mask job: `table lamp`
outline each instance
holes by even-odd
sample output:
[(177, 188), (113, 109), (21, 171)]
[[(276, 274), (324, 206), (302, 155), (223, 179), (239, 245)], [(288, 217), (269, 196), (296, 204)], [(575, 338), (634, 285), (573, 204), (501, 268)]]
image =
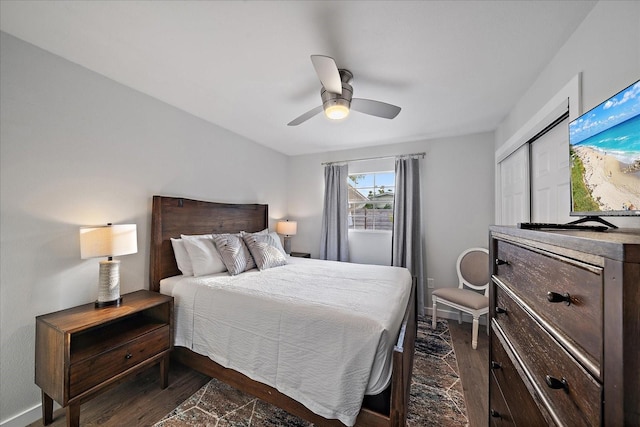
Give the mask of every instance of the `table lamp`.
[(276, 232), (279, 234), (284, 235), (284, 249), (287, 254), (291, 254), (291, 244), (290, 237), (297, 233), (297, 221), (286, 221), (279, 221), (276, 226)]
[(98, 288), (98, 298), (95, 304), (96, 308), (121, 305), (122, 300), (120, 293), (120, 285), (119, 260), (113, 260), (113, 257), (137, 253), (137, 230), (135, 224), (127, 224), (117, 225), (107, 224), (106, 226), (86, 227), (80, 227), (80, 235), (81, 259), (100, 257), (108, 257), (107, 260), (100, 261)]

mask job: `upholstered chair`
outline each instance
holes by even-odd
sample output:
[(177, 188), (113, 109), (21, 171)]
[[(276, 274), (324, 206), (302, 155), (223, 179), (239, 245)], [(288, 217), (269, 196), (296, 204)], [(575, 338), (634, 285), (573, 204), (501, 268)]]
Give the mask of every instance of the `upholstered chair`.
[(458, 321), (462, 324), (462, 311), (473, 316), (472, 343), (472, 348), (476, 350), (480, 315), (488, 313), (489, 256), (488, 250), (483, 248), (470, 248), (461, 253), (457, 260), (457, 273), (459, 280), (459, 288), (442, 288), (432, 291), (433, 312), (432, 317), (432, 328), (436, 329), (437, 307), (438, 303), (449, 306), (458, 310)]

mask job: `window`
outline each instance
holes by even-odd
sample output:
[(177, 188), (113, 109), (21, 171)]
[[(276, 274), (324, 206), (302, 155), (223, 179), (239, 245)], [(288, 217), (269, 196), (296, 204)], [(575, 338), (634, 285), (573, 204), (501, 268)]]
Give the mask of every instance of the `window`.
[(365, 173), (349, 175), (348, 183), (349, 223), (349, 229), (356, 230), (386, 230), (391, 231), (393, 227), (393, 212), (395, 181), (395, 172), (383, 172)]

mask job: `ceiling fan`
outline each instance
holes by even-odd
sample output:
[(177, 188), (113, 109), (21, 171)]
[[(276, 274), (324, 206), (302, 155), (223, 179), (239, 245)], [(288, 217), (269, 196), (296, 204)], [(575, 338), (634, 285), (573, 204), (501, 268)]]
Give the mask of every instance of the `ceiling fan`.
[(400, 111), (401, 107), (378, 101), (359, 98), (352, 98), (353, 90), (351, 83), (354, 75), (348, 70), (338, 68), (333, 58), (321, 55), (312, 55), (311, 60), (322, 85), (321, 93), (322, 105), (310, 110), (288, 123), (288, 126), (297, 126), (323, 111), (328, 118), (334, 120), (339, 120), (347, 117), (351, 109), (359, 112), (378, 117), (389, 119), (395, 118)]

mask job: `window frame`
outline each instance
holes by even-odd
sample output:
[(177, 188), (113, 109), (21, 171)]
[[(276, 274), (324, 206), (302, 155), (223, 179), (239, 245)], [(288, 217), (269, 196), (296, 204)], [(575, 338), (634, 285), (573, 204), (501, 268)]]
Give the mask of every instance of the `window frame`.
[[(349, 173), (347, 181), (348, 186), (348, 195), (347, 206), (349, 222), (348, 227), (349, 232), (393, 233), (393, 213), (395, 201), (395, 170), (383, 170), (369, 172)], [(362, 196), (367, 198), (360, 201), (367, 205), (390, 205), (390, 208), (359, 208), (364, 210), (364, 214), (356, 215), (353, 205), (357, 204), (358, 200), (352, 199), (351, 194), (352, 190), (358, 193)], [(365, 185), (359, 186), (357, 181), (351, 178), (357, 176), (370, 176), (373, 182), (369, 185)], [(373, 200), (369, 198), (379, 194), (386, 194), (388, 193), (394, 196), (389, 200)], [(379, 218), (384, 215), (376, 215), (377, 211), (383, 211), (389, 212), (390, 220), (381, 222)], [(373, 221), (369, 227), (366, 220), (371, 217), (367, 215), (367, 211), (373, 211)], [(364, 217), (364, 228), (358, 226), (358, 222), (362, 222)], [(388, 185), (389, 176), (393, 181), (393, 186)], [(376, 180), (383, 175), (387, 175), (384, 179)], [(383, 193), (378, 193), (379, 189), (383, 189)], [(381, 181), (385, 182), (382, 185), (377, 183)], [(369, 191), (367, 196), (362, 193)]]

